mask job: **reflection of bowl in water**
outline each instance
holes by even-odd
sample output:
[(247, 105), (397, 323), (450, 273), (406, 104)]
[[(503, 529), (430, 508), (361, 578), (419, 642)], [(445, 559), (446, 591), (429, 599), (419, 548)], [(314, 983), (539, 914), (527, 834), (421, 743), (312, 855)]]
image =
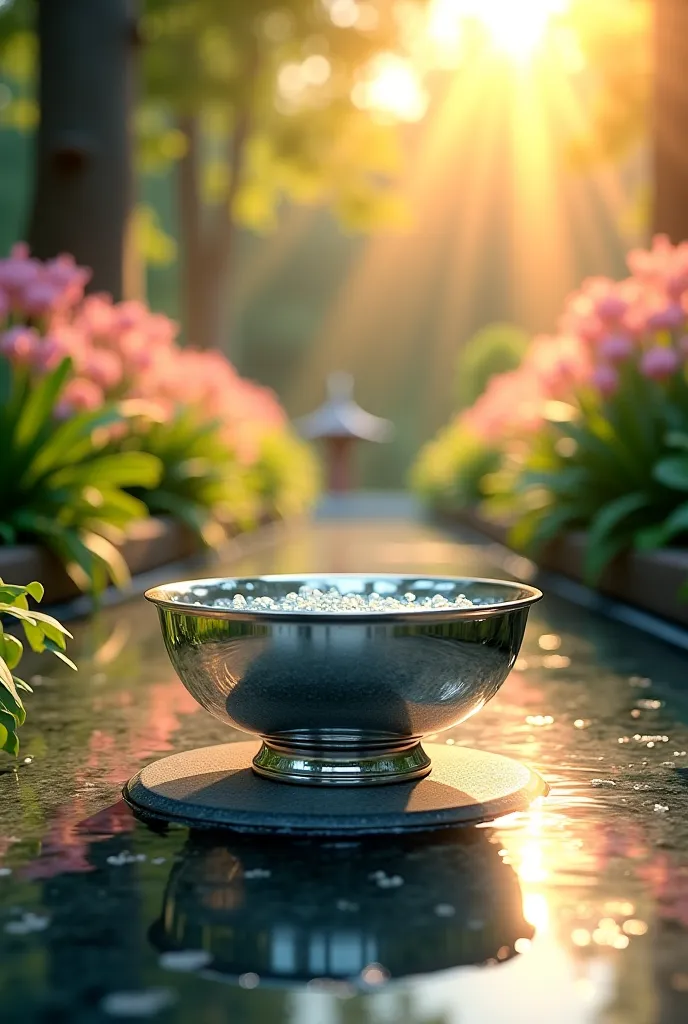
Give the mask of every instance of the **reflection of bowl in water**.
[(173, 868), (168, 881), (161, 915), (150, 931), (151, 942), (159, 951), (204, 949), (212, 958), (211, 969), (234, 978), (250, 973), (267, 982), (300, 983), (315, 979), (350, 981), (360, 978), (366, 967), (376, 962), (394, 978), (511, 958), (518, 938), (531, 938), (533, 929), (523, 918), (520, 888), (512, 868), (504, 864), (485, 829), (426, 837), (410, 836), (363, 843), (340, 843), (239, 837), (230, 840), (202, 834), (190, 837), (183, 860)]
[[(153, 589), (145, 595), (157, 605), (166, 647), (179, 676), (200, 705), (224, 722), (262, 737), (265, 743), (253, 764), (261, 774), (294, 782), (350, 784), (407, 780), (424, 776), (431, 768), (419, 741), (424, 734), (454, 727), (481, 708), (501, 687), (520, 649), (530, 606), (542, 596), (539, 591), (521, 584), (490, 580), (377, 576), (321, 575), (297, 577), (278, 576), (179, 583)], [(326, 590), (333, 586), (343, 593), (369, 594), (382, 587), (386, 593), (454, 597), (460, 593), (479, 603), (472, 607), (435, 610), (343, 613), (236, 610), (212, 605), (217, 598), (230, 599), (235, 592), (280, 598), (304, 585)]]

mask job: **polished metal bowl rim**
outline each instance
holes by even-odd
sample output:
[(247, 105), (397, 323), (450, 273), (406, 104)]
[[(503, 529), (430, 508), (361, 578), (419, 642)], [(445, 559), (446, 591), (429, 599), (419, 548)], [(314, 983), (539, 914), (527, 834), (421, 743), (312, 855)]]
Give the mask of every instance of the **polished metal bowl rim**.
[[(146, 591), (144, 597), (159, 608), (199, 617), (254, 623), (307, 621), (328, 623), (337, 622), (393, 624), (426, 624), (462, 620), (483, 619), (530, 607), (542, 599), (543, 593), (538, 589), (525, 583), (481, 577), (390, 573), (344, 573), (319, 571), (310, 573), (218, 577), (181, 581), (156, 586)], [(418, 610), (414, 611), (339, 612), (287, 611), (263, 610), (252, 611), (176, 601), (167, 596), (194, 588), (218, 586), (231, 580), (240, 588), (242, 583), (277, 582), (292, 581), (296, 585), (320, 578), (332, 581), (339, 579), (355, 579), (367, 582), (426, 580), (434, 583), (477, 584), (489, 585), (499, 589), (520, 589), (526, 596), (512, 600), (463, 608)]]

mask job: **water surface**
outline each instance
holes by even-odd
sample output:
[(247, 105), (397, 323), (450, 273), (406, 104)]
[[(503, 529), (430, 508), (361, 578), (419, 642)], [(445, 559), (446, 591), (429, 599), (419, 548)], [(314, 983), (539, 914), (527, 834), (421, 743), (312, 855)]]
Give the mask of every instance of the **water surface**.
[[(202, 1024), (386, 1024), (683, 1024), (688, 1014), (688, 655), (550, 596), (533, 610), (520, 660), (501, 692), (479, 715), (439, 741), (484, 747), (525, 760), (547, 777), (551, 795), (529, 811), (471, 831), (353, 843), (296, 842), (191, 834), (180, 827), (155, 832), (136, 822), (118, 796), (123, 782), (143, 764), (166, 753), (239, 737), (200, 710), (177, 681), (163, 648), (154, 609), (137, 599), (75, 624), (70, 653), (81, 669), (77, 675), (46, 659), (28, 663), (35, 685), (18, 768), (0, 775), (0, 1020), (5, 1024), (77, 1024), (125, 1019)], [(494, 551), (419, 524), (381, 520), (324, 522), (280, 534), (226, 560), (217, 574), (370, 571), (501, 575)]]

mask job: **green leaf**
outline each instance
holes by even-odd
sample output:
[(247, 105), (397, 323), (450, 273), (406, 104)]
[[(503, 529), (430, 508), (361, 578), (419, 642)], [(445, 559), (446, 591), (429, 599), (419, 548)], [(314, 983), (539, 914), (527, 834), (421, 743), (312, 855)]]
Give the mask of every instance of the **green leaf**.
[(0, 708), (11, 714), (15, 718), (17, 725), (21, 726), (25, 722), (26, 716), (26, 712), (23, 704), (15, 688), (14, 694), (11, 694), (5, 689), (0, 690)]
[(14, 756), (18, 755), (19, 747), (19, 743), (16, 731), (16, 721), (12, 715), (8, 712), (0, 710), (0, 737), (1, 749)]
[(27, 683), (15, 675), (13, 677), (17, 690), (21, 690), (30, 693), (34, 692), (32, 687)]
[(77, 666), (64, 653), (60, 646), (51, 640), (47, 639), (45, 644), (46, 650), (49, 650), (58, 658), (75, 671), (77, 671)]
[(10, 400), (12, 389), (12, 373), (11, 364), (4, 356), (0, 356), (0, 409), (5, 408)]
[(26, 639), (34, 653), (42, 653), (45, 649), (45, 645), (43, 631), (36, 625), (24, 620), (22, 625)]
[(57, 619), (43, 612), (31, 610), (30, 615), (37, 623), (44, 633), (52, 638), (55, 638), (54, 633), (63, 635), (71, 639), (72, 635), (67, 628), (60, 623)]
[(102, 521), (123, 527), (137, 520), (148, 517), (148, 508), (144, 502), (125, 491), (107, 488), (101, 488), (102, 503), (94, 510), (94, 514)]
[(664, 522), (647, 528), (639, 532), (636, 538), (636, 547), (640, 550), (650, 550), (664, 547), (677, 535), (688, 531), (688, 501), (673, 511)]
[(8, 523), (0, 522), (0, 540), (9, 545), (16, 543), (16, 532)]
[(15, 604), (9, 604), (5, 602), (0, 602), (0, 615), (4, 614), (15, 617), (22, 620), (27, 620), (34, 624), (33, 613)]
[(598, 582), (607, 565), (628, 546), (628, 538), (621, 536), (598, 541), (593, 548), (589, 545), (585, 558), (584, 581), (590, 586), (595, 586)]
[(28, 590), (28, 588), (22, 586), (6, 584), (4, 582), (0, 587), (0, 601), (10, 603), (14, 603), (15, 599), (26, 594)]
[(131, 451), (105, 455), (84, 463), (66, 467), (53, 474), (51, 478), (51, 485), (56, 487), (81, 485), (97, 488), (102, 486), (111, 487), (125, 486), (150, 488), (157, 484), (161, 476), (162, 466), (159, 459), (155, 456), (145, 452)]
[(557, 508), (553, 508), (542, 514), (540, 520), (534, 525), (528, 550), (536, 551), (563, 533), (566, 527), (570, 526), (577, 518), (577, 510), (569, 506), (564, 506)]
[(199, 503), (159, 488), (154, 495), (155, 506), (157, 511), (167, 512), (189, 527), (197, 535), (207, 543), (206, 539), (208, 528), (213, 519), (209, 510)]
[(670, 431), (665, 438), (665, 443), (668, 447), (677, 448), (688, 451), (688, 434), (681, 431)]
[(12, 514), (13, 525), (22, 533), (41, 539), (62, 535), (66, 527), (53, 519), (39, 513), (34, 512), (28, 509), (20, 509)]
[(607, 563), (627, 545), (629, 540), (627, 531), (612, 536), (617, 527), (634, 513), (650, 505), (648, 498), (644, 493), (634, 493), (624, 495), (604, 505), (594, 517), (590, 525), (584, 567), (585, 580), (592, 582), (597, 580)]
[(23, 654), (23, 645), (19, 639), (10, 634), (3, 634), (0, 627), (0, 636), (4, 644), (4, 649), (0, 654), (4, 659), (7, 665), (10, 670), (14, 669), (20, 661)]
[(26, 586), (26, 590), (35, 601), (40, 603), (44, 595), (44, 587), (39, 581), (33, 581)]
[[(4, 658), (0, 657), (0, 684), (16, 701), (20, 700), (17, 692), (12, 674)], [(2, 695), (2, 691), (0, 688), (0, 695)]]
[(63, 529), (56, 535), (46, 536), (46, 544), (60, 559), (64, 563), (66, 571), (80, 589), (84, 591), (94, 590), (95, 559), (93, 555), (83, 543), (75, 529)]
[(685, 456), (678, 455), (674, 456), (669, 456), (663, 459), (655, 466), (652, 474), (655, 480), (667, 487), (678, 490), (684, 490), (688, 491), (688, 455)]
[(32, 444), (43, 427), (52, 422), (53, 410), (60, 393), (71, 371), (71, 360), (65, 358), (55, 370), (47, 374), (29, 390), (28, 397), (23, 406), (16, 427), (14, 442), (17, 448), (25, 448)]
[(98, 429), (122, 422), (123, 416), (113, 407), (106, 407), (100, 410), (75, 416), (55, 428), (49, 438), (42, 446), (35, 456), (29, 468), (22, 479), (23, 484), (34, 484), (45, 476), (63, 467), (77, 463), (95, 451), (93, 436)]
[(81, 537), (84, 544), (107, 569), (110, 578), (116, 587), (123, 588), (130, 584), (131, 579), (128, 567), (125, 560), (117, 547), (105, 538), (95, 533), (88, 531), (83, 531)]
[(636, 511), (647, 507), (651, 504), (647, 496), (643, 492), (624, 495), (604, 505), (595, 516), (590, 525), (590, 537), (593, 542), (606, 536), (620, 523)]

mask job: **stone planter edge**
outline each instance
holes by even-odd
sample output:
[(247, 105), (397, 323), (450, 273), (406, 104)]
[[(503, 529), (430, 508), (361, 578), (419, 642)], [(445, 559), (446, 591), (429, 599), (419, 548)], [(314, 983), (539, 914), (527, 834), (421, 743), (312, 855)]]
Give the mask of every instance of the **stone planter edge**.
[[(133, 577), (160, 568), (167, 564), (182, 561), (198, 554), (202, 549), (198, 540), (187, 527), (168, 517), (152, 517), (138, 523), (119, 549)], [(34, 580), (40, 581), (45, 587), (44, 604), (49, 605), (69, 601), (79, 596), (80, 592), (68, 575), (59, 561), (51, 552), (39, 545), (26, 544), (0, 547), (0, 578), (11, 584), (24, 585)]]
[[(688, 580), (688, 549), (661, 549), (653, 552), (632, 552), (615, 559), (605, 572), (597, 588), (602, 593), (661, 617), (688, 627), (688, 600), (682, 600), (678, 594)], [(583, 564), (588, 536), (583, 532), (571, 532), (551, 543), (536, 559), (537, 565), (542, 569), (563, 575), (580, 583), (584, 583)], [(500, 544), (507, 546), (508, 525), (488, 520), (472, 508), (443, 514), (442, 519), (467, 525)]]

